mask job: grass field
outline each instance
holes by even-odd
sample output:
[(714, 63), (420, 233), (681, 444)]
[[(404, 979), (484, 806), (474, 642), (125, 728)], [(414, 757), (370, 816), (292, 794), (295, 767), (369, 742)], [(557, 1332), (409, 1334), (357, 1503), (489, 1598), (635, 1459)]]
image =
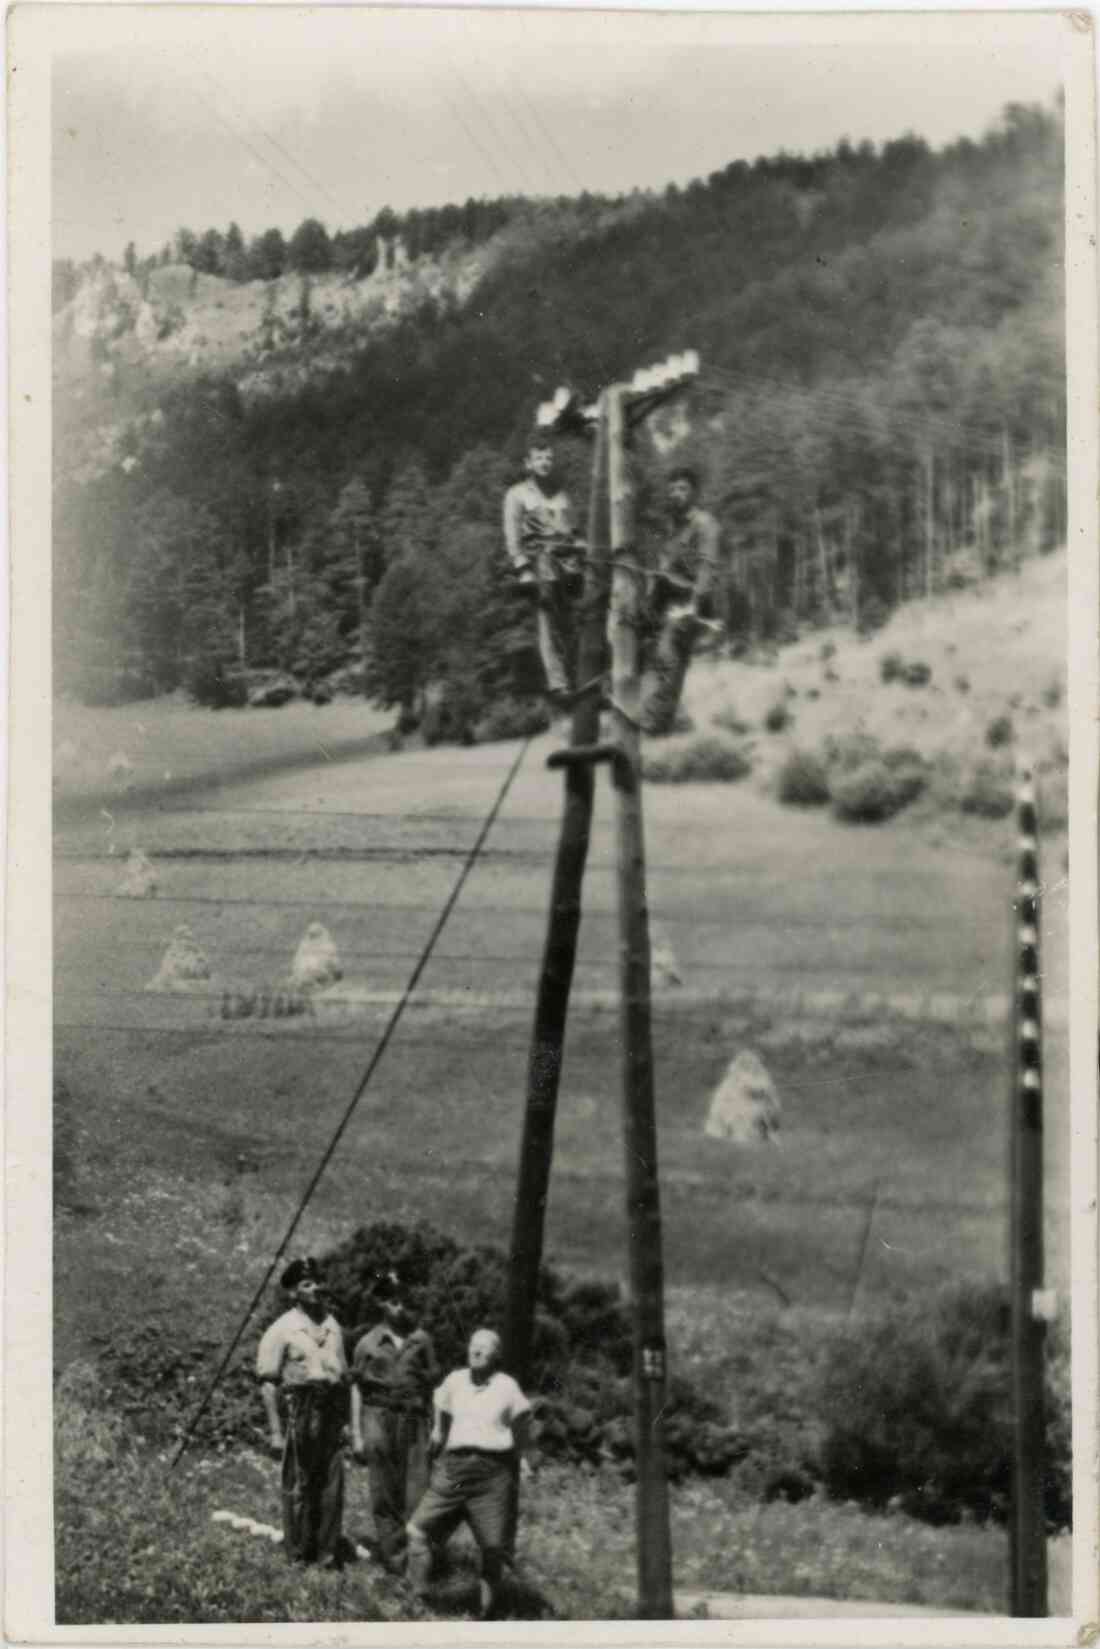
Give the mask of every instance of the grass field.
[[(160, 705), (102, 712), (60, 709), (55, 901), (55, 1074), (65, 1087), (55, 1118), (59, 1198), (55, 1232), (55, 1357), (60, 1370), (87, 1356), (102, 1315), (139, 1303), (142, 1316), (195, 1310), (213, 1337), (229, 1335), (354, 1087), (517, 749), (508, 745), (384, 754), (384, 719), (361, 705), (213, 714)], [(676, 955), (682, 984), (657, 990), (654, 1025), (671, 1359), (737, 1401), (737, 1371), (728, 1347), (766, 1311), (821, 1324), (899, 1293), (1005, 1270), (1006, 1073), (996, 999), (1008, 990), (1012, 821), (954, 834), (906, 820), (860, 830), (773, 801), (764, 764), (757, 784), (646, 789), (650, 909)], [(427, 1220), (460, 1238), (507, 1242), (529, 1030), (560, 804), (560, 781), (544, 768), (553, 739), (535, 742), (401, 1027), (300, 1229), (301, 1246), (322, 1249), (371, 1219)], [(715, 1518), (744, 1558), (728, 1585), (994, 1608), (1000, 1595), (1004, 1540), (988, 1531), (946, 1532), (941, 1586), (919, 1530), (878, 1530), (838, 1508), (719, 1507), (686, 1488), (676, 1501), (683, 1584), (723, 1585), (704, 1555)], [(563, 1079), (546, 1256), (576, 1272), (625, 1275), (613, 827), (608, 791), (601, 787)], [(1050, 1281), (1064, 1281), (1066, 1260), (1065, 880), (1053, 866), (1045, 906)], [(747, 1148), (711, 1141), (701, 1131), (710, 1095), (733, 1053), (750, 1046), (764, 1057), (783, 1105), (779, 1145)], [(326, 924), (343, 958), (344, 979), (308, 1016), (224, 1020), (224, 992), (279, 986), (308, 923)], [(567, 1552), (616, 1526), (617, 1491), (598, 1483), (590, 1525), (556, 1526), (549, 1493), (537, 1514), (563, 1612), (618, 1608), (610, 1568), (591, 1591)], [(181, 923), (209, 957), (210, 978), (186, 992), (146, 989)], [(137, 847), (153, 862), (157, 890), (144, 900), (118, 896), (126, 853)], [(103, 780), (115, 751), (128, 755), (116, 797), (103, 805)], [(279, 1595), (284, 1618), (307, 1618), (320, 1602)], [(719, 679), (708, 665), (692, 681), (696, 695)], [(336, 1617), (368, 1603), (329, 1598)], [(750, 1523), (768, 1556), (751, 1559)], [(238, 1618), (217, 1601), (206, 1619)]]

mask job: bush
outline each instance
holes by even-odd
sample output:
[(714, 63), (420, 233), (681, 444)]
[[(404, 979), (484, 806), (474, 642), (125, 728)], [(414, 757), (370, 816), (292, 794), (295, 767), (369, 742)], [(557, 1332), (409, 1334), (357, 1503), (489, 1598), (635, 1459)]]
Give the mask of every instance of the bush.
[(996, 819), (1006, 817), (1013, 809), (1014, 797), (1010, 782), (1002, 770), (988, 763), (976, 764), (959, 795), (958, 804), (962, 812), (985, 818)]
[(740, 717), (732, 704), (727, 704), (711, 717), (712, 725), (736, 736), (742, 736), (750, 730), (750, 724), (744, 722)]
[(879, 662), (879, 671), (882, 682), (887, 683), (898, 680), (903, 677), (905, 667), (903, 658), (898, 652), (893, 651), (882, 656)]
[(954, 685), (959, 692), (964, 694), (970, 691), (971, 685), (970, 678), (965, 674), (960, 674), (955, 677)]
[(871, 760), (849, 771), (844, 772), (832, 782), (831, 793), (834, 811), (844, 821), (861, 823), (882, 822), (898, 810), (890, 772), (881, 760)]
[(1061, 705), (1064, 691), (1062, 682), (1060, 678), (1054, 677), (1043, 688), (1041, 694), (1042, 703), (1046, 708), (1055, 709)]
[(872, 596), (862, 603), (858, 619), (858, 632), (861, 637), (867, 637), (883, 628), (890, 616), (890, 608), (878, 598)]
[(987, 726), (985, 737), (985, 741), (990, 748), (997, 749), (1011, 743), (1014, 737), (1014, 725), (1011, 717), (1003, 714), (994, 718)]
[[(964, 1284), (947, 1287), (931, 1300), (909, 1301), (845, 1327), (830, 1343), (824, 1359), (817, 1404), (824, 1429), (820, 1466), (830, 1495), (880, 1509), (892, 1504), (911, 1515), (936, 1523), (956, 1522), (962, 1517), (1004, 1520), (1009, 1503), (1012, 1422), (1007, 1293), (1001, 1284)], [(1066, 1333), (1058, 1328), (1048, 1343), (1047, 1471), (1044, 1486), (1044, 1506), (1051, 1529), (1067, 1526), (1071, 1515), (1071, 1452), (1065, 1418), (1069, 1399)]]
[(769, 708), (764, 717), (764, 725), (767, 731), (774, 733), (780, 733), (789, 726), (793, 719), (789, 706), (784, 701), (778, 701)]
[(545, 731), (550, 725), (550, 716), (544, 704), (537, 699), (521, 699), (505, 698), (495, 702), (486, 709), (474, 725), (474, 736), (477, 743), (523, 738)]
[(751, 772), (751, 761), (742, 749), (721, 736), (703, 735), (684, 745), (673, 748), (646, 752), (643, 757), (643, 777), (653, 783), (716, 782), (735, 782)]
[(870, 761), (882, 760), (882, 749), (880, 743), (873, 735), (858, 731), (845, 734), (827, 736), (824, 745), (824, 753), (827, 764), (844, 772), (850, 772)]
[(828, 774), (824, 762), (812, 753), (796, 749), (790, 752), (779, 772), (778, 793), (780, 801), (789, 805), (812, 806), (824, 804), (830, 800), (830, 790)]
[[(537, 1396), (537, 1442), (542, 1451), (555, 1457), (592, 1462), (614, 1459), (628, 1468), (634, 1453), (630, 1372), (633, 1357), (631, 1327), (615, 1286), (592, 1280), (573, 1281), (544, 1266), (538, 1281), (532, 1354), (532, 1393)], [(395, 1265), (406, 1280), (412, 1307), (432, 1336), (443, 1367), (462, 1364), (469, 1335), (477, 1326), (502, 1324), (507, 1282), (507, 1256), (491, 1247), (465, 1248), (429, 1227), (382, 1223), (361, 1229), (325, 1259), (326, 1276), (350, 1344), (373, 1319), (372, 1288), (376, 1272)], [(720, 1407), (682, 1379), (670, 1380), (665, 1418), (669, 1474), (724, 1471), (742, 1450)]]
[(932, 669), (926, 662), (917, 660), (907, 663), (904, 668), (904, 680), (906, 685), (913, 687), (921, 687), (929, 684), (932, 678)]
[(869, 760), (833, 779), (830, 787), (834, 810), (838, 817), (849, 822), (864, 823), (881, 822), (895, 815), (921, 794), (927, 782), (927, 770), (922, 760), (906, 751), (891, 751), (883, 758)]

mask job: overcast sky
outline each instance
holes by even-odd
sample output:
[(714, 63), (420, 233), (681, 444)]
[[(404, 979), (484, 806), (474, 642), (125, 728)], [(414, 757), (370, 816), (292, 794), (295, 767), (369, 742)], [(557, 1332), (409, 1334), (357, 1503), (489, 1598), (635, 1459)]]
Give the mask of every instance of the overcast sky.
[(697, 14), (399, 9), (126, 8), (82, 26), (80, 8), (53, 58), (53, 206), (54, 255), (117, 257), (131, 238), (142, 252), (155, 251), (182, 224), (198, 230), (236, 220), (248, 236), (274, 224), (291, 231), (305, 216), (318, 216), (331, 230), (363, 224), (385, 203), (399, 209), (483, 195), (612, 192), (690, 180), (744, 157), (833, 146), (840, 138), (883, 140), (911, 129), (937, 145), (962, 134), (981, 135), (1009, 100), (1050, 103), (1060, 82), (1061, 21), (1055, 13), (730, 18)]

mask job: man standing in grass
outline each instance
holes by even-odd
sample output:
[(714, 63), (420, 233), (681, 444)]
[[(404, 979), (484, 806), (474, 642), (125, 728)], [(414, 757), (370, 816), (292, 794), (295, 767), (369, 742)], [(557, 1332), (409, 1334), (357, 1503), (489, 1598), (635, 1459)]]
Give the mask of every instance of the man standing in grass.
[(428, 1589), (433, 1555), (465, 1519), (481, 1552), (480, 1615), (489, 1615), (498, 1595), (504, 1562), (509, 1558), (514, 1531), (515, 1478), (525, 1458), (530, 1426), (530, 1404), (515, 1380), (500, 1369), (501, 1339), (493, 1330), (477, 1329), (469, 1342), (466, 1367), (451, 1372), (435, 1392), (431, 1445), (439, 1454), (428, 1488), (408, 1524), (409, 1579), (420, 1594)]
[[(343, 1441), (347, 1409), (346, 1394), (347, 1365), (340, 1326), (325, 1309), (320, 1267), (313, 1258), (293, 1260), (283, 1273), (280, 1285), (295, 1302), (264, 1332), (259, 1345), (256, 1365), (273, 1449), (281, 1451), (284, 1548), (289, 1561), (340, 1568), (344, 1495)], [(280, 1395), (286, 1410), (285, 1430), (280, 1413)]]
[(643, 707), (643, 729), (653, 735), (672, 731), (690, 662), (698, 637), (707, 629), (717, 628), (711, 617), (712, 605), (718, 591), (720, 576), (720, 529), (714, 516), (699, 506), (699, 475), (690, 465), (671, 470), (666, 484), (670, 531), (652, 582), (648, 619), (650, 631), (655, 638), (650, 661), (655, 680)]
[(432, 1390), (439, 1372), (431, 1340), (424, 1329), (415, 1325), (405, 1299), (405, 1291), (395, 1270), (379, 1273), (372, 1292), (383, 1319), (358, 1340), (352, 1359), (351, 1426), (354, 1457), (369, 1468), (370, 1499), (379, 1559), (385, 1568), (395, 1573), (404, 1571), (406, 1546), (405, 1522), (423, 1494), (428, 1479), (428, 1443)]
[(555, 444), (545, 431), (536, 431), (528, 440), (524, 478), (509, 488), (504, 498), (503, 523), (506, 548), (521, 589), (530, 593), (537, 602), (538, 643), (546, 681), (547, 695), (553, 705), (563, 708), (571, 702), (573, 661), (575, 650), (575, 605), (584, 590), (584, 544), (575, 526), (571, 499), (558, 480)]

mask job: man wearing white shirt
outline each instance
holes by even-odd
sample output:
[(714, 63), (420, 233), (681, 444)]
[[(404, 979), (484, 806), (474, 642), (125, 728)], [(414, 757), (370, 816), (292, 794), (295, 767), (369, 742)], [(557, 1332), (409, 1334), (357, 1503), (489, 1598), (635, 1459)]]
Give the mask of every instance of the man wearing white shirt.
[(491, 1611), (499, 1587), (503, 1562), (510, 1543), (517, 1459), (521, 1462), (527, 1447), (531, 1408), (517, 1382), (499, 1368), (502, 1341), (493, 1330), (479, 1328), (469, 1342), (467, 1367), (451, 1372), (434, 1393), (431, 1447), (439, 1453), (429, 1487), (409, 1522), (409, 1577), (418, 1592), (427, 1590), (433, 1554), (465, 1520), (470, 1527), (481, 1552), (480, 1606), (483, 1617)]
[[(320, 1269), (315, 1259), (293, 1260), (281, 1277), (281, 1287), (294, 1298), (294, 1305), (271, 1324), (260, 1340), (256, 1365), (273, 1449), (282, 1452), (282, 1493), (285, 1554), (290, 1562), (320, 1562), (327, 1567), (340, 1567), (344, 1487), (343, 1436), (347, 1413), (347, 1366), (340, 1326), (325, 1309)], [(280, 1415), (280, 1392), (288, 1415), (285, 1432)]]

